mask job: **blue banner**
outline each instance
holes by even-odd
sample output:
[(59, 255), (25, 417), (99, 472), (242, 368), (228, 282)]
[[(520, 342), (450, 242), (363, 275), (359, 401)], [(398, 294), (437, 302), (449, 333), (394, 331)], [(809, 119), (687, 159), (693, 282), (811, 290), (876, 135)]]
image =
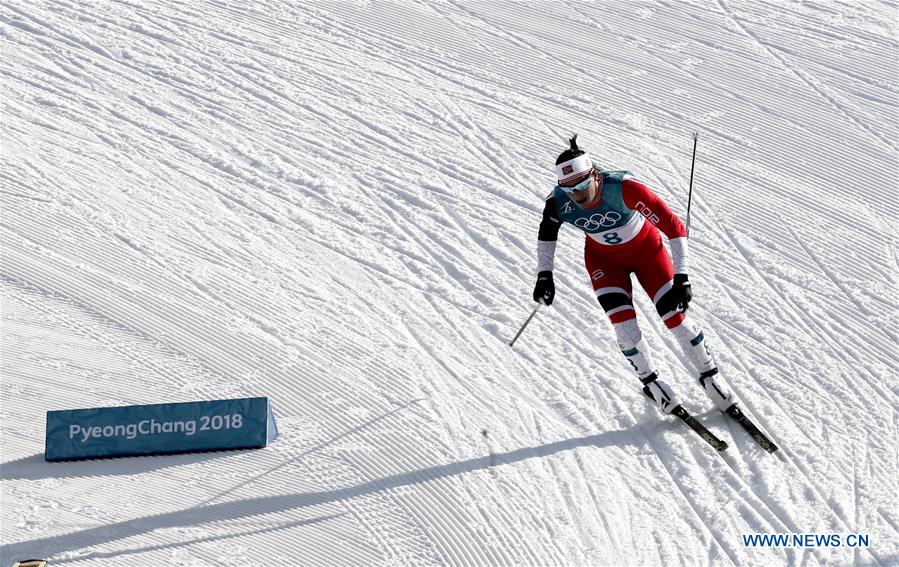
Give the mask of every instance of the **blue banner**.
[(161, 454), (264, 447), (277, 436), (277, 430), (267, 397), (238, 399), (55, 411), (47, 412), (45, 459), (51, 461)]

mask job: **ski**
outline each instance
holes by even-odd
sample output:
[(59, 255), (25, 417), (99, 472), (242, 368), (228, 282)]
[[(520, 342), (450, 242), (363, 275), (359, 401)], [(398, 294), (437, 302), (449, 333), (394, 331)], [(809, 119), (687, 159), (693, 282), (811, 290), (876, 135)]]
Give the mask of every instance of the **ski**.
[(681, 404), (673, 409), (671, 413), (679, 418), (705, 441), (715, 449), (721, 451), (725, 450), (728, 446), (726, 442), (718, 438), (701, 423), (692, 416)]
[(763, 448), (766, 452), (771, 453), (778, 451), (778, 446), (758, 428), (753, 421), (749, 419), (743, 411), (739, 408), (737, 404), (732, 404), (724, 413), (735, 420), (752, 438), (755, 442)]

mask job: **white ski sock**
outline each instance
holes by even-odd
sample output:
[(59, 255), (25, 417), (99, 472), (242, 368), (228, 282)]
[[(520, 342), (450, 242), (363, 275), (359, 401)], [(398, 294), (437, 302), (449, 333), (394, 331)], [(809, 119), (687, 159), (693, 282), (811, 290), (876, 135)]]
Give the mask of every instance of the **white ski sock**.
[(635, 319), (613, 324), (621, 351), (641, 380), (648, 377), (655, 372), (652, 362), (648, 347), (642, 338), (642, 334)]
[(736, 400), (733, 394), (718, 374), (718, 369), (713, 357), (706, 338), (700, 326), (687, 318), (682, 324), (672, 329), (672, 333), (676, 336), (683, 350), (694, 367), (699, 374), (699, 381), (706, 394), (720, 411), (726, 411)]
[(688, 320), (690, 319), (685, 319), (682, 324), (670, 330), (675, 336), (685, 354), (699, 374), (705, 373), (717, 368), (707, 341), (701, 328)]

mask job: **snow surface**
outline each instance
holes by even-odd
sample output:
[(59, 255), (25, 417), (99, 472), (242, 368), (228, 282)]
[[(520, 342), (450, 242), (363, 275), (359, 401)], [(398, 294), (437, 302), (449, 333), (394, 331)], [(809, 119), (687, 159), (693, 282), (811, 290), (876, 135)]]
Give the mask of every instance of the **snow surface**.
[[(450, 1), (354, 2), (1, 1), (2, 66), (2, 563), (40, 556), (57, 565), (750, 565), (899, 565), (899, 463), (897, 257), (899, 90), (896, 2), (472, 2)], [(691, 229), (693, 314), (706, 322), (724, 376), (784, 449), (782, 460), (764, 453), (740, 430), (713, 411), (657, 317), (640, 317), (662, 373), (709, 427), (731, 443), (729, 465), (689, 432), (645, 403), (590, 289), (577, 230), (563, 229), (556, 262), (557, 303), (539, 312), (513, 349), (507, 344), (532, 309), (536, 231), (543, 199), (553, 184), (552, 162), (573, 131), (604, 167), (630, 169), (685, 216), (693, 130), (700, 131)], [(258, 395), (271, 397), (282, 436), (264, 450), (52, 464), (42, 460), (45, 410)], [(741, 534), (869, 534), (870, 548), (749, 548)]]

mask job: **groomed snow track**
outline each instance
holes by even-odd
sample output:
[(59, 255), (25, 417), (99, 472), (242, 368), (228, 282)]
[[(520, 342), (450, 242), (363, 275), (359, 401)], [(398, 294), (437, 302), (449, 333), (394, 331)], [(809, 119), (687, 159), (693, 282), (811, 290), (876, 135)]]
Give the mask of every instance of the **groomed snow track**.
[[(56, 565), (625, 565), (894, 565), (899, 562), (897, 256), (899, 110), (896, 3), (656, 2), (186, 2), (1, 2), (0, 7), (3, 96), (0, 236), (2, 240), (2, 564), (42, 556)], [(579, 233), (563, 230), (556, 262), (557, 302), (541, 312), (512, 350), (506, 345), (531, 308), (536, 229), (554, 158), (572, 132), (606, 167), (629, 169), (685, 214), (691, 132), (701, 130), (691, 231), (694, 314), (705, 322), (724, 375), (784, 451), (781, 460), (765, 454), (738, 428), (713, 413), (658, 320), (640, 318), (661, 370), (707, 425), (730, 442), (731, 467), (683, 428), (660, 417), (643, 400), (587, 283)], [(45, 410), (249, 396), (270, 396), (282, 436), (265, 450), (53, 464), (42, 461)], [(742, 534), (868, 534), (869, 548), (756, 548), (744, 546)]]

